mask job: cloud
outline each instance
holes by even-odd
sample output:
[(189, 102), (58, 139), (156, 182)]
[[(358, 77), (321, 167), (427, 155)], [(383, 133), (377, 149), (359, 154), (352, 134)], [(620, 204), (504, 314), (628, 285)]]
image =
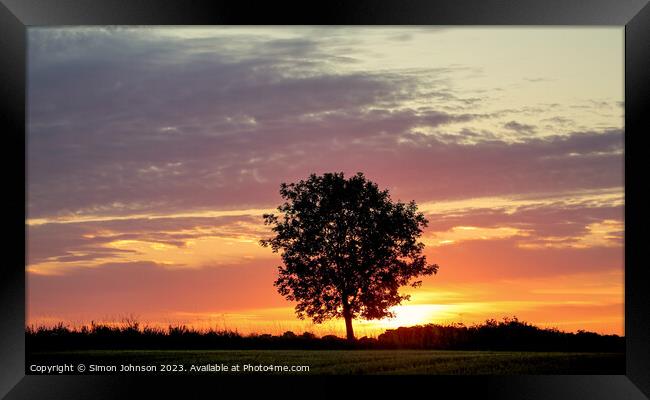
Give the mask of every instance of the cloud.
[(423, 243), (430, 246), (442, 246), (456, 244), (460, 242), (471, 240), (498, 240), (508, 238), (515, 236), (527, 236), (528, 233), (517, 228), (507, 227), (500, 227), (488, 228), (472, 226), (455, 226), (445, 232), (436, 232), (426, 237)]
[[(246, 209), (226, 216), (213, 216), (209, 211), (202, 216), (183, 215), (149, 218), (139, 217), (84, 221), (70, 221), (52, 222), (28, 226), (28, 271), (38, 274), (63, 274), (81, 268), (98, 268), (110, 262), (138, 261), (155, 263), (164, 268), (181, 268), (188, 269), (242, 264), (252, 259), (264, 259), (274, 264), (275, 256), (258, 246), (258, 241), (271, 233), (263, 224), (260, 210), (251, 215)], [(622, 244), (623, 196), (616, 187), (606, 191), (556, 194), (552, 196), (511, 199), (490, 198), (424, 203), (419, 206), (430, 222), (422, 238), (428, 248), (458, 246), (468, 241), (504, 241), (524, 250), (575, 248), (582, 249), (601, 247), (620, 248)]]
[[(338, 74), (327, 71), (326, 55), (318, 51), (318, 44), (309, 40), (277, 40), (260, 43), (254, 40), (242, 49), (211, 41), (216, 48), (204, 52), (205, 40), (163, 41), (129, 32), (54, 34), (37, 30), (30, 34), (30, 101), (28, 147), (29, 211), (31, 216), (72, 213), (101, 209), (118, 210), (125, 207), (162, 210), (188, 204), (189, 198), (224, 197), (242, 198), (241, 192), (264, 180), (259, 168), (248, 168), (246, 161), (271, 152), (281, 158), (294, 158), (303, 142), (312, 142), (327, 129), (339, 130), (338, 135), (369, 136), (381, 122), (386, 130), (401, 131), (416, 122), (437, 125), (470, 118), (438, 112), (407, 112), (367, 111), (368, 106), (390, 107), (407, 96), (415, 83), (392, 73), (360, 73)], [(233, 41), (246, 42), (241, 38), (229, 38)], [(262, 165), (263, 170), (274, 165)]]
[(213, 217), (160, 218), (155, 219), (137, 218), (133, 219), (70, 223), (51, 223), (28, 226), (28, 271), (38, 274), (61, 274), (80, 268), (98, 268), (109, 263), (132, 261), (150, 262), (169, 268), (195, 268), (240, 263), (255, 255), (262, 254), (261, 250), (257, 245), (257, 241), (268, 234), (268, 230), (263, 226), (261, 215), (239, 215), (241, 216)]
[(524, 242), (519, 244), (519, 247), (536, 249), (539, 248), (580, 248), (607, 247), (622, 248), (624, 236), (624, 226), (622, 220), (610, 220), (609, 219), (591, 223), (584, 227), (585, 232), (581, 235), (577, 236), (551, 236), (543, 237)]
[(537, 128), (533, 125), (523, 124), (516, 121), (509, 121), (503, 125), (504, 128), (523, 134), (531, 134), (535, 132)]
[(572, 119), (560, 116), (554, 116), (556, 117), (545, 118), (540, 121), (563, 126), (570, 125), (574, 125), (574, 121)]
[(265, 38), (261, 33), (224, 33), (183, 38), (134, 29), (75, 30), (35, 29), (29, 33), (28, 208), (30, 218), (93, 215), (125, 215), (137, 213), (174, 213), (178, 211), (272, 206), (276, 201), (279, 182), (303, 178), (312, 172), (343, 170), (350, 173), (364, 171), (404, 197), (423, 201), (451, 197), (615, 186), (623, 180), (620, 154), (606, 154), (623, 149), (621, 129), (584, 131), (541, 138), (531, 135), (525, 124), (509, 121), (520, 143), (515, 144), (480, 125), (504, 117), (497, 112), (478, 112), (482, 98), (452, 91), (455, 74), (468, 68), (463, 66), (410, 71), (374, 70), (345, 70), (340, 47), (355, 44), (338, 30), (319, 36)]
[[(453, 207), (454, 202), (438, 205), (436, 211), (436, 204), (425, 204), (423, 208), (427, 213), (429, 225), (424, 235), (429, 245), (455, 245), (468, 240), (485, 240), (508, 239), (522, 249), (569, 248), (583, 249), (597, 247), (623, 248), (623, 196), (621, 192), (609, 192), (576, 194), (546, 198), (512, 199), (475, 199), (471, 201), (459, 202), (457, 207)], [(462, 208), (463, 204), (472, 204), (473, 208)]]

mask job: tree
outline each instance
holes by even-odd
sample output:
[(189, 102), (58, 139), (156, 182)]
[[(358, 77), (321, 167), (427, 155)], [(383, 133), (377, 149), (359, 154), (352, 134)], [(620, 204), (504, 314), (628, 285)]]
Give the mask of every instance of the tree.
[(354, 340), (352, 322), (353, 318), (376, 319), (395, 316), (389, 309), (410, 297), (397, 293), (400, 287), (406, 285), (418, 287), (422, 281), (413, 281), (416, 277), (437, 273), (438, 265), (428, 263), (422, 252), (425, 245), (417, 240), (428, 223), (423, 214), (418, 212), (414, 200), (408, 203), (392, 202), (387, 190), (380, 190), (360, 172), (347, 180), (342, 173), (311, 174), (309, 179), (289, 184), (281, 183), (280, 193), (285, 202), (277, 208), (281, 215), (264, 214), (264, 223), (272, 227), (275, 236), (260, 241), (263, 246), (270, 246), (274, 252), (281, 252), (283, 265), (278, 267), (279, 275), (274, 284), (280, 294), (289, 300), (298, 302), (295, 308), (298, 317), (303, 319), (308, 315), (316, 324), (332, 318), (344, 317), (348, 340)]

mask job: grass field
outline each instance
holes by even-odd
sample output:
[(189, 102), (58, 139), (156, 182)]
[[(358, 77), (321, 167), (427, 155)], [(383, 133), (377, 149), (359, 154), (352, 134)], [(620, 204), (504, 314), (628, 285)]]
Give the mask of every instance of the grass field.
[[(71, 364), (77, 366), (84, 363), (86, 373), (121, 373), (121, 365), (156, 366), (156, 372), (146, 372), (138, 371), (129, 373), (210, 374), (243, 374), (250, 373), (273, 374), (437, 374), (625, 374), (624, 354), (614, 353), (513, 352), (408, 350), (193, 350), (182, 351), (176, 350), (102, 350), (90, 351), (31, 353), (27, 359), (27, 373), (36, 373), (29, 370), (31, 365)], [(251, 366), (260, 365), (309, 366), (308, 371), (294, 372), (265, 371), (261, 372), (250, 371)], [(228, 365), (228, 371), (197, 371), (196, 367), (204, 367), (208, 365)], [(92, 372), (91, 365), (115, 366), (115, 371)], [(162, 372), (163, 366), (170, 366), (171, 371)], [(239, 365), (239, 371), (232, 371), (234, 365)]]

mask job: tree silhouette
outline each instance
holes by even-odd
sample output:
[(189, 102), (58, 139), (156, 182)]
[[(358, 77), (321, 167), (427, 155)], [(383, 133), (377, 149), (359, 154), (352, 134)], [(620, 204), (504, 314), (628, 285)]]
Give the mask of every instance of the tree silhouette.
[(278, 292), (289, 300), (298, 302), (295, 309), (299, 318), (309, 317), (317, 324), (329, 319), (344, 317), (346, 325), (347, 339), (354, 340), (352, 322), (353, 318), (376, 319), (395, 316), (389, 308), (409, 299), (409, 295), (400, 295), (397, 290), (404, 285), (419, 286), (421, 281), (411, 281), (419, 276), (437, 273), (438, 265), (428, 263), (422, 252), (425, 245), (417, 241), (428, 221), (418, 212), (414, 200), (408, 203), (392, 202), (387, 190), (380, 191), (375, 183), (367, 180), (361, 172), (346, 180), (342, 173), (311, 174), (309, 179), (289, 184), (281, 183), (280, 193), (285, 202), (277, 208), (281, 215), (264, 214), (265, 224), (271, 226), (275, 235), (260, 242), (263, 246), (270, 246), (274, 252), (280, 252), (284, 266), (278, 266), (279, 276), (275, 282)]

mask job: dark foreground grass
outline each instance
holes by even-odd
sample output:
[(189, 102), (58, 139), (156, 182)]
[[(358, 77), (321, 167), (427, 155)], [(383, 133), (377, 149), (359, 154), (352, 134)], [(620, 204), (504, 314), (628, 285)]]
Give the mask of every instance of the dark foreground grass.
[[(85, 351), (49, 352), (31, 353), (27, 359), (27, 374), (32, 373), (30, 365), (72, 364), (76, 367), (83, 363), (86, 369), (85, 374), (90, 374), (90, 365), (112, 365), (117, 369), (107, 373), (120, 373), (121, 365), (156, 366), (156, 372), (130, 372), (141, 374), (158, 374), (162, 373), (177, 374), (204, 374), (235, 375), (251, 373), (268, 374), (471, 374), (625, 374), (625, 362), (623, 353), (516, 352), (428, 350), (197, 350), (89, 350)], [(245, 367), (259, 365), (309, 366), (309, 372), (256, 372), (244, 371)], [(202, 372), (191, 368), (224, 365), (229, 366), (229, 371), (214, 371)], [(163, 366), (172, 366), (172, 371), (162, 372)], [(239, 371), (232, 371), (233, 365), (239, 365)]]

